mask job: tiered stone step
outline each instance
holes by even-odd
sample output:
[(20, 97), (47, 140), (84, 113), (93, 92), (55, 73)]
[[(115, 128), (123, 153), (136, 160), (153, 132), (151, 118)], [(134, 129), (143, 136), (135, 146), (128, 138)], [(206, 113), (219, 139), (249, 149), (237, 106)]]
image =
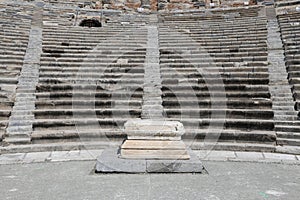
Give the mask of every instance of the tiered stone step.
[[(299, 13), (283, 15), (278, 17), (281, 29), (289, 81), (291, 85), (295, 104), (290, 97), (290, 87), (283, 81), (286, 77), (281, 64), (274, 68), (270, 65), (270, 55), (277, 62), (282, 53), (276, 42), (266, 45), (268, 30), (266, 17), (259, 14), (260, 8), (254, 7), (246, 9), (233, 9), (187, 12), (171, 14), (163, 14), (159, 28), (160, 50), (160, 69), (162, 76), (162, 101), (166, 120), (183, 122), (187, 133), (182, 137), (196, 149), (210, 149), (213, 145), (215, 149), (240, 150), (273, 151), (276, 137), (274, 129), (277, 135), (277, 144), (285, 146), (299, 146), (299, 125), (294, 108), (298, 112), (299, 52)], [(0, 141), (9, 122), (11, 126), (7, 133), (15, 133), (14, 143), (28, 142), (28, 138), (21, 137), (25, 133), (33, 131), (32, 135), (33, 143), (52, 143), (57, 149), (56, 142), (70, 142), (72, 147), (82, 138), (90, 143), (107, 138), (119, 142), (127, 135), (123, 129), (123, 124), (130, 118), (142, 117), (144, 96), (143, 90), (146, 52), (147, 29), (142, 26), (148, 23), (148, 16), (131, 14), (105, 16), (102, 28), (91, 28), (77, 27), (74, 19), (75, 6), (67, 4), (61, 9), (61, 4), (51, 5), (47, 4), (43, 9), (43, 50), (40, 61), (39, 73), (29, 73), (25, 70), (21, 75), (24, 58), (28, 44), (32, 13), (36, 10), (28, 3), (20, 4), (8, 3), (0, 3), (0, 42)], [(37, 76), (39, 84), (34, 89), (22, 87), (16, 95), (17, 84), (21, 82), (20, 75), (27, 77)], [(210, 136), (218, 136), (218, 143), (208, 140)], [(91, 14), (91, 10), (83, 9), (80, 15)], [(277, 31), (276, 25), (269, 22), (270, 27)], [(283, 80), (276, 85), (274, 79)], [(136, 146), (144, 146), (140, 140)], [(274, 38), (277, 34), (269, 34)], [(17, 112), (11, 110), (14, 106)], [(79, 131), (77, 125), (81, 127)]]
[(64, 26), (70, 26), (74, 25), (75, 20), (75, 16), (76, 10), (75, 5), (69, 7), (71, 8), (63, 7), (59, 7), (59, 5), (54, 5), (56, 6), (45, 6), (43, 10), (44, 19), (43, 22), (44, 25)]
[(208, 137), (215, 138), (219, 143), (212, 143), (217, 150), (221, 146), (228, 149), (235, 144), (245, 150), (245, 145), (249, 149), (252, 143), (254, 148), (262, 150), (267, 149), (274, 149), (276, 138), (274, 130), (272, 103), (268, 86), (269, 82), (267, 55), (267, 39), (266, 18), (262, 16), (243, 17), (231, 14), (231, 18), (216, 14), (211, 16), (199, 15), (168, 15), (163, 18), (164, 23), (160, 25), (160, 35), (161, 69), (163, 84), (162, 93), (165, 116), (170, 120), (177, 120), (183, 123), (187, 133), (182, 138), (194, 141), (194, 148), (206, 148), (210, 145), (195, 145), (207, 142)]
[(168, 21), (172, 21), (173, 18), (174, 20), (174, 15), (176, 15), (176, 18), (181, 20), (182, 21), (198, 21), (199, 17), (205, 17), (205, 19), (207, 19), (211, 21), (217, 21), (220, 19), (236, 17), (257, 17), (259, 14), (260, 10), (263, 6), (250, 6), (252, 7), (236, 8), (224, 8), (218, 9), (194, 10), (184, 10), (171, 12), (170, 11), (171, 15), (168, 13), (162, 13), (161, 15)]
[(57, 26), (49, 25), (44, 25), (43, 36), (43, 52), (41, 58), (40, 76), (36, 94), (37, 98), (36, 103), (34, 130), (32, 137), (35, 143), (54, 139), (73, 141), (82, 140), (93, 141), (106, 138), (112, 138), (125, 137), (124, 133), (120, 130), (125, 122), (130, 118), (139, 118), (141, 115), (141, 111), (143, 92), (144, 71), (143, 67), (146, 51), (145, 46), (147, 34), (147, 30), (142, 28), (134, 27), (125, 27), (120, 24), (110, 27), (92, 28), (68, 26), (58, 26), (60, 31), (57, 31)]
[(227, 18), (229, 18), (233, 16), (238, 16), (243, 18), (244, 17), (255, 17), (259, 16), (259, 14), (262, 8), (262, 6), (253, 6), (249, 7), (231, 8), (224, 9), (220, 9), (212, 10), (212, 13), (214, 13), (222, 15), (226, 17)]
[[(13, 108), (16, 96), (16, 91), (18, 80), (23, 63), (24, 57), (26, 50), (29, 37), (31, 12), (30, 9), (32, 7), (23, 6), (25, 7), (17, 7), (13, 5), (9, 4), (0, 4), (0, 10), (1, 8), (0, 17), (0, 142), (5, 135), (12, 109)], [(27, 13), (25, 15), (25, 9)]]
[(278, 145), (287, 146), (285, 145), (292, 146), (300, 146), (300, 122), (298, 121), (283, 121), (278, 125), (276, 126), (276, 130), (278, 138), (277, 139), (277, 143)]

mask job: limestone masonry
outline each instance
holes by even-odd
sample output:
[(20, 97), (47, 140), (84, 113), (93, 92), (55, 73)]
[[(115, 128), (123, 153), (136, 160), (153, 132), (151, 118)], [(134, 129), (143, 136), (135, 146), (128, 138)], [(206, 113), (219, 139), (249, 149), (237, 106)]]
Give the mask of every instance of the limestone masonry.
[[(70, 1), (56, 0), (5, 0), (0, 3), (0, 154), (10, 153), (65, 150), (100, 149), (114, 146), (102, 156), (115, 154), (135, 160), (145, 157), (164, 160), (139, 164), (141, 171), (154, 171), (167, 161), (168, 156), (179, 160), (181, 154), (183, 168), (177, 168), (178, 164), (167, 170), (188, 171), (189, 167), (198, 162), (192, 154), (192, 150), (253, 151), (268, 153), (277, 153), (300, 154), (300, 123), (299, 119), (300, 99), (300, 8), (299, 1), (252, 1), (148, 0), (107, 0), (97, 1), (75, 0)], [(199, 167), (191, 170), (200, 171)]]

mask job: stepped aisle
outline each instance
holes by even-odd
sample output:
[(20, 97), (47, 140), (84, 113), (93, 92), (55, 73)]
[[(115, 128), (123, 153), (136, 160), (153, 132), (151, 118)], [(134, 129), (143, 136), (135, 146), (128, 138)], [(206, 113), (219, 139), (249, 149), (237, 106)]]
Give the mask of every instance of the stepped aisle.
[[(299, 35), (300, 13), (289, 13), (291, 14), (279, 15), (277, 16), (279, 25), (285, 58), (285, 62), (287, 77), (285, 73), (291, 89), (293, 101), (290, 100), (290, 96), (288, 102), (285, 98), (285, 102), (289, 105), (289, 113), (295, 112), (293, 113), (295, 114), (288, 119), (285, 119), (276, 126), (276, 128), (278, 139), (277, 144), (283, 146), (280, 150), (284, 152), (288, 149), (292, 152), (299, 153), (300, 137), (299, 105), (300, 100), (299, 95), (299, 71), (300, 73), (299, 66), (300, 66), (299, 57), (300, 53), (299, 52), (300, 45), (299, 41)], [(282, 109), (286, 107), (281, 106)], [(278, 26), (276, 23), (276, 27)]]

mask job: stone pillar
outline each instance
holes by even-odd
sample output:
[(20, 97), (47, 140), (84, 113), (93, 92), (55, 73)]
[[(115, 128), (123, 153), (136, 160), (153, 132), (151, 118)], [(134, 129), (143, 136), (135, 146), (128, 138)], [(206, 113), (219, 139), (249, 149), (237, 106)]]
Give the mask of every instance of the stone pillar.
[[(161, 85), (161, 78), (159, 60), (159, 47), (158, 34), (158, 30), (156, 25), (151, 25), (147, 27), (148, 31), (146, 56), (144, 68), (145, 69), (144, 80), (144, 93), (143, 97), (142, 116), (143, 119), (158, 119), (163, 117), (163, 110), (162, 101), (161, 94), (162, 96)], [(157, 21), (157, 18), (152, 19)]]

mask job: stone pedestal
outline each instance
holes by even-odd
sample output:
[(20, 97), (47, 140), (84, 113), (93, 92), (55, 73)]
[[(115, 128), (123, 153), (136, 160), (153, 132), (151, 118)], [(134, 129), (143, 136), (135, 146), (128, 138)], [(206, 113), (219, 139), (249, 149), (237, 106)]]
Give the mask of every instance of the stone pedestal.
[(199, 159), (191, 150), (187, 148), (181, 138), (184, 133), (184, 126), (179, 122), (170, 121), (146, 120), (137, 119), (131, 120), (125, 123), (125, 131), (129, 138), (118, 148), (113, 148), (107, 149), (98, 157), (96, 167), (96, 172), (101, 173), (176, 173), (202, 173), (203, 167)]
[[(158, 20), (156, 15), (150, 15), (148, 30), (146, 56), (144, 70), (145, 68), (143, 92), (144, 90), (141, 119), (133, 119), (126, 122), (124, 126), (127, 139), (119, 148), (106, 149), (97, 160), (96, 172), (108, 173), (117, 172), (129, 173), (178, 172), (184, 172), (201, 173), (203, 167), (199, 159), (188, 149), (181, 139), (181, 136), (185, 133), (183, 125), (179, 122), (171, 121), (164, 121), (163, 114), (161, 83), (161, 78), (159, 60), (159, 40), (157, 22)], [(154, 1), (150, 0), (152, 6)]]
[(185, 145), (181, 139), (181, 137), (184, 133), (184, 129), (183, 125), (179, 122), (171, 121), (155, 120), (145, 119), (146, 120), (138, 119), (134, 119), (126, 122), (124, 126), (128, 139), (122, 144), (121, 149), (121, 158), (132, 159), (150, 159), (173, 160), (185, 160), (190, 158)]

